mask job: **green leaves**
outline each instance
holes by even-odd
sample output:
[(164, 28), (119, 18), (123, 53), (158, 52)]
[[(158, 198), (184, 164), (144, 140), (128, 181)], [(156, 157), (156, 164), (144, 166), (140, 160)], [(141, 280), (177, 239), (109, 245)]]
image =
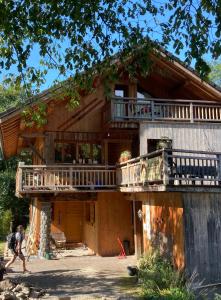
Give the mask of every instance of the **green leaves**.
[[(175, 54), (184, 56), (185, 62), (189, 64), (195, 60), (197, 69), (204, 78), (209, 70), (206, 66), (204, 56), (210, 54), (216, 60), (221, 54), (221, 44), (220, 40), (221, 30), (221, 2), (206, 0), (201, 1), (191, 0), (167, 0), (160, 3), (156, 1), (146, 0), (110, 0), (79, 1), (73, 0), (38, 0), (34, 1), (26, 0), (21, 1), (7, 0), (1, 0), (0, 5), (1, 16), (0, 25), (0, 72), (8, 70), (13, 66), (17, 67), (18, 79), (25, 89), (33, 88), (37, 91), (42, 84), (48, 71), (54, 69), (58, 75), (58, 80), (65, 77), (73, 77), (81, 72), (97, 65), (104, 60), (109, 61), (109, 66), (105, 62), (104, 67), (111, 68), (111, 58), (115, 53), (129, 55), (129, 51), (135, 51), (136, 47), (143, 45), (143, 41), (151, 39), (169, 49), (173, 48)], [(37, 49), (39, 56), (39, 63), (31, 64), (30, 58), (33, 53), (33, 49)], [(142, 68), (143, 60), (140, 61), (140, 68)]]

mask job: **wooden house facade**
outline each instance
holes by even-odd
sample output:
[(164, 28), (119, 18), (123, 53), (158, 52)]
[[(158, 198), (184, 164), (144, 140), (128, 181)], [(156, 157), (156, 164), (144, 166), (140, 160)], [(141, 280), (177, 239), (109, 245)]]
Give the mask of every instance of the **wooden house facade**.
[(215, 87), (201, 80), (196, 74), (179, 63), (163, 56), (152, 56), (154, 68), (146, 78), (140, 76), (131, 82), (125, 72), (116, 84), (112, 84), (112, 95), (106, 98), (102, 80), (96, 82), (96, 87), (93, 93), (82, 96), (78, 107), (71, 111), (67, 109), (67, 99), (57, 100), (55, 94), (48, 90), (37, 97), (47, 105), (47, 123), (41, 128), (27, 128), (18, 109), (8, 111), (0, 116), (1, 144), (5, 159), (27, 148), (31, 149), (33, 156), (33, 165), (19, 164), (16, 181), (17, 194), (21, 197), (30, 196), (30, 222), (33, 242), (42, 257), (49, 249), (49, 235), (55, 233), (64, 233), (68, 244), (83, 243), (95, 254), (105, 256), (118, 255), (120, 251), (117, 239), (127, 242), (129, 252), (138, 256), (152, 248), (157, 248), (173, 257), (175, 265), (180, 268), (185, 267), (190, 275), (195, 269), (201, 278), (213, 282), (221, 279), (221, 266), (218, 261), (221, 251), (221, 107), (221, 92)]

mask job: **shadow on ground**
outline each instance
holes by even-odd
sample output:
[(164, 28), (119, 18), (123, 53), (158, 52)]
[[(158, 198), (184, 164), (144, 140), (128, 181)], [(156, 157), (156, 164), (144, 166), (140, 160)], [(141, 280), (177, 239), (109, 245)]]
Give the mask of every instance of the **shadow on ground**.
[(110, 276), (110, 272), (106, 272), (102, 271), (93, 275), (84, 275), (82, 270), (78, 269), (75, 269), (70, 271), (64, 270), (52, 270), (48, 271), (38, 272), (24, 276), (17, 277), (17, 281), (25, 282), (36, 287), (42, 288), (46, 290), (52, 296), (79, 296), (108, 297), (124, 297), (132, 299), (139, 299), (132, 296), (133, 292), (136, 288), (136, 278), (132, 277), (118, 277)]

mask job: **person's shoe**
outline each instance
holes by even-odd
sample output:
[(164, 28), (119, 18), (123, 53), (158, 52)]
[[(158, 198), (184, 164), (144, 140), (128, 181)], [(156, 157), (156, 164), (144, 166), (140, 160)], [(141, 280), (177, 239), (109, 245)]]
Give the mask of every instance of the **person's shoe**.
[(32, 273), (28, 270), (26, 268), (23, 272), (23, 274)]

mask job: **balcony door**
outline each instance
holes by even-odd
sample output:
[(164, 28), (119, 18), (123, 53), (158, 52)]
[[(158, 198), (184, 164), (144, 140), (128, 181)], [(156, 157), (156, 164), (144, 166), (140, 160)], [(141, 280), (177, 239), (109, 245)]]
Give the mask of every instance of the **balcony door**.
[(127, 116), (127, 104), (123, 102), (125, 102), (125, 97), (128, 97), (129, 93), (129, 89), (128, 85), (115, 85), (114, 95), (118, 101), (115, 102), (115, 110), (114, 108), (115, 113), (115, 117), (119, 118), (123, 118), (123, 117)]

